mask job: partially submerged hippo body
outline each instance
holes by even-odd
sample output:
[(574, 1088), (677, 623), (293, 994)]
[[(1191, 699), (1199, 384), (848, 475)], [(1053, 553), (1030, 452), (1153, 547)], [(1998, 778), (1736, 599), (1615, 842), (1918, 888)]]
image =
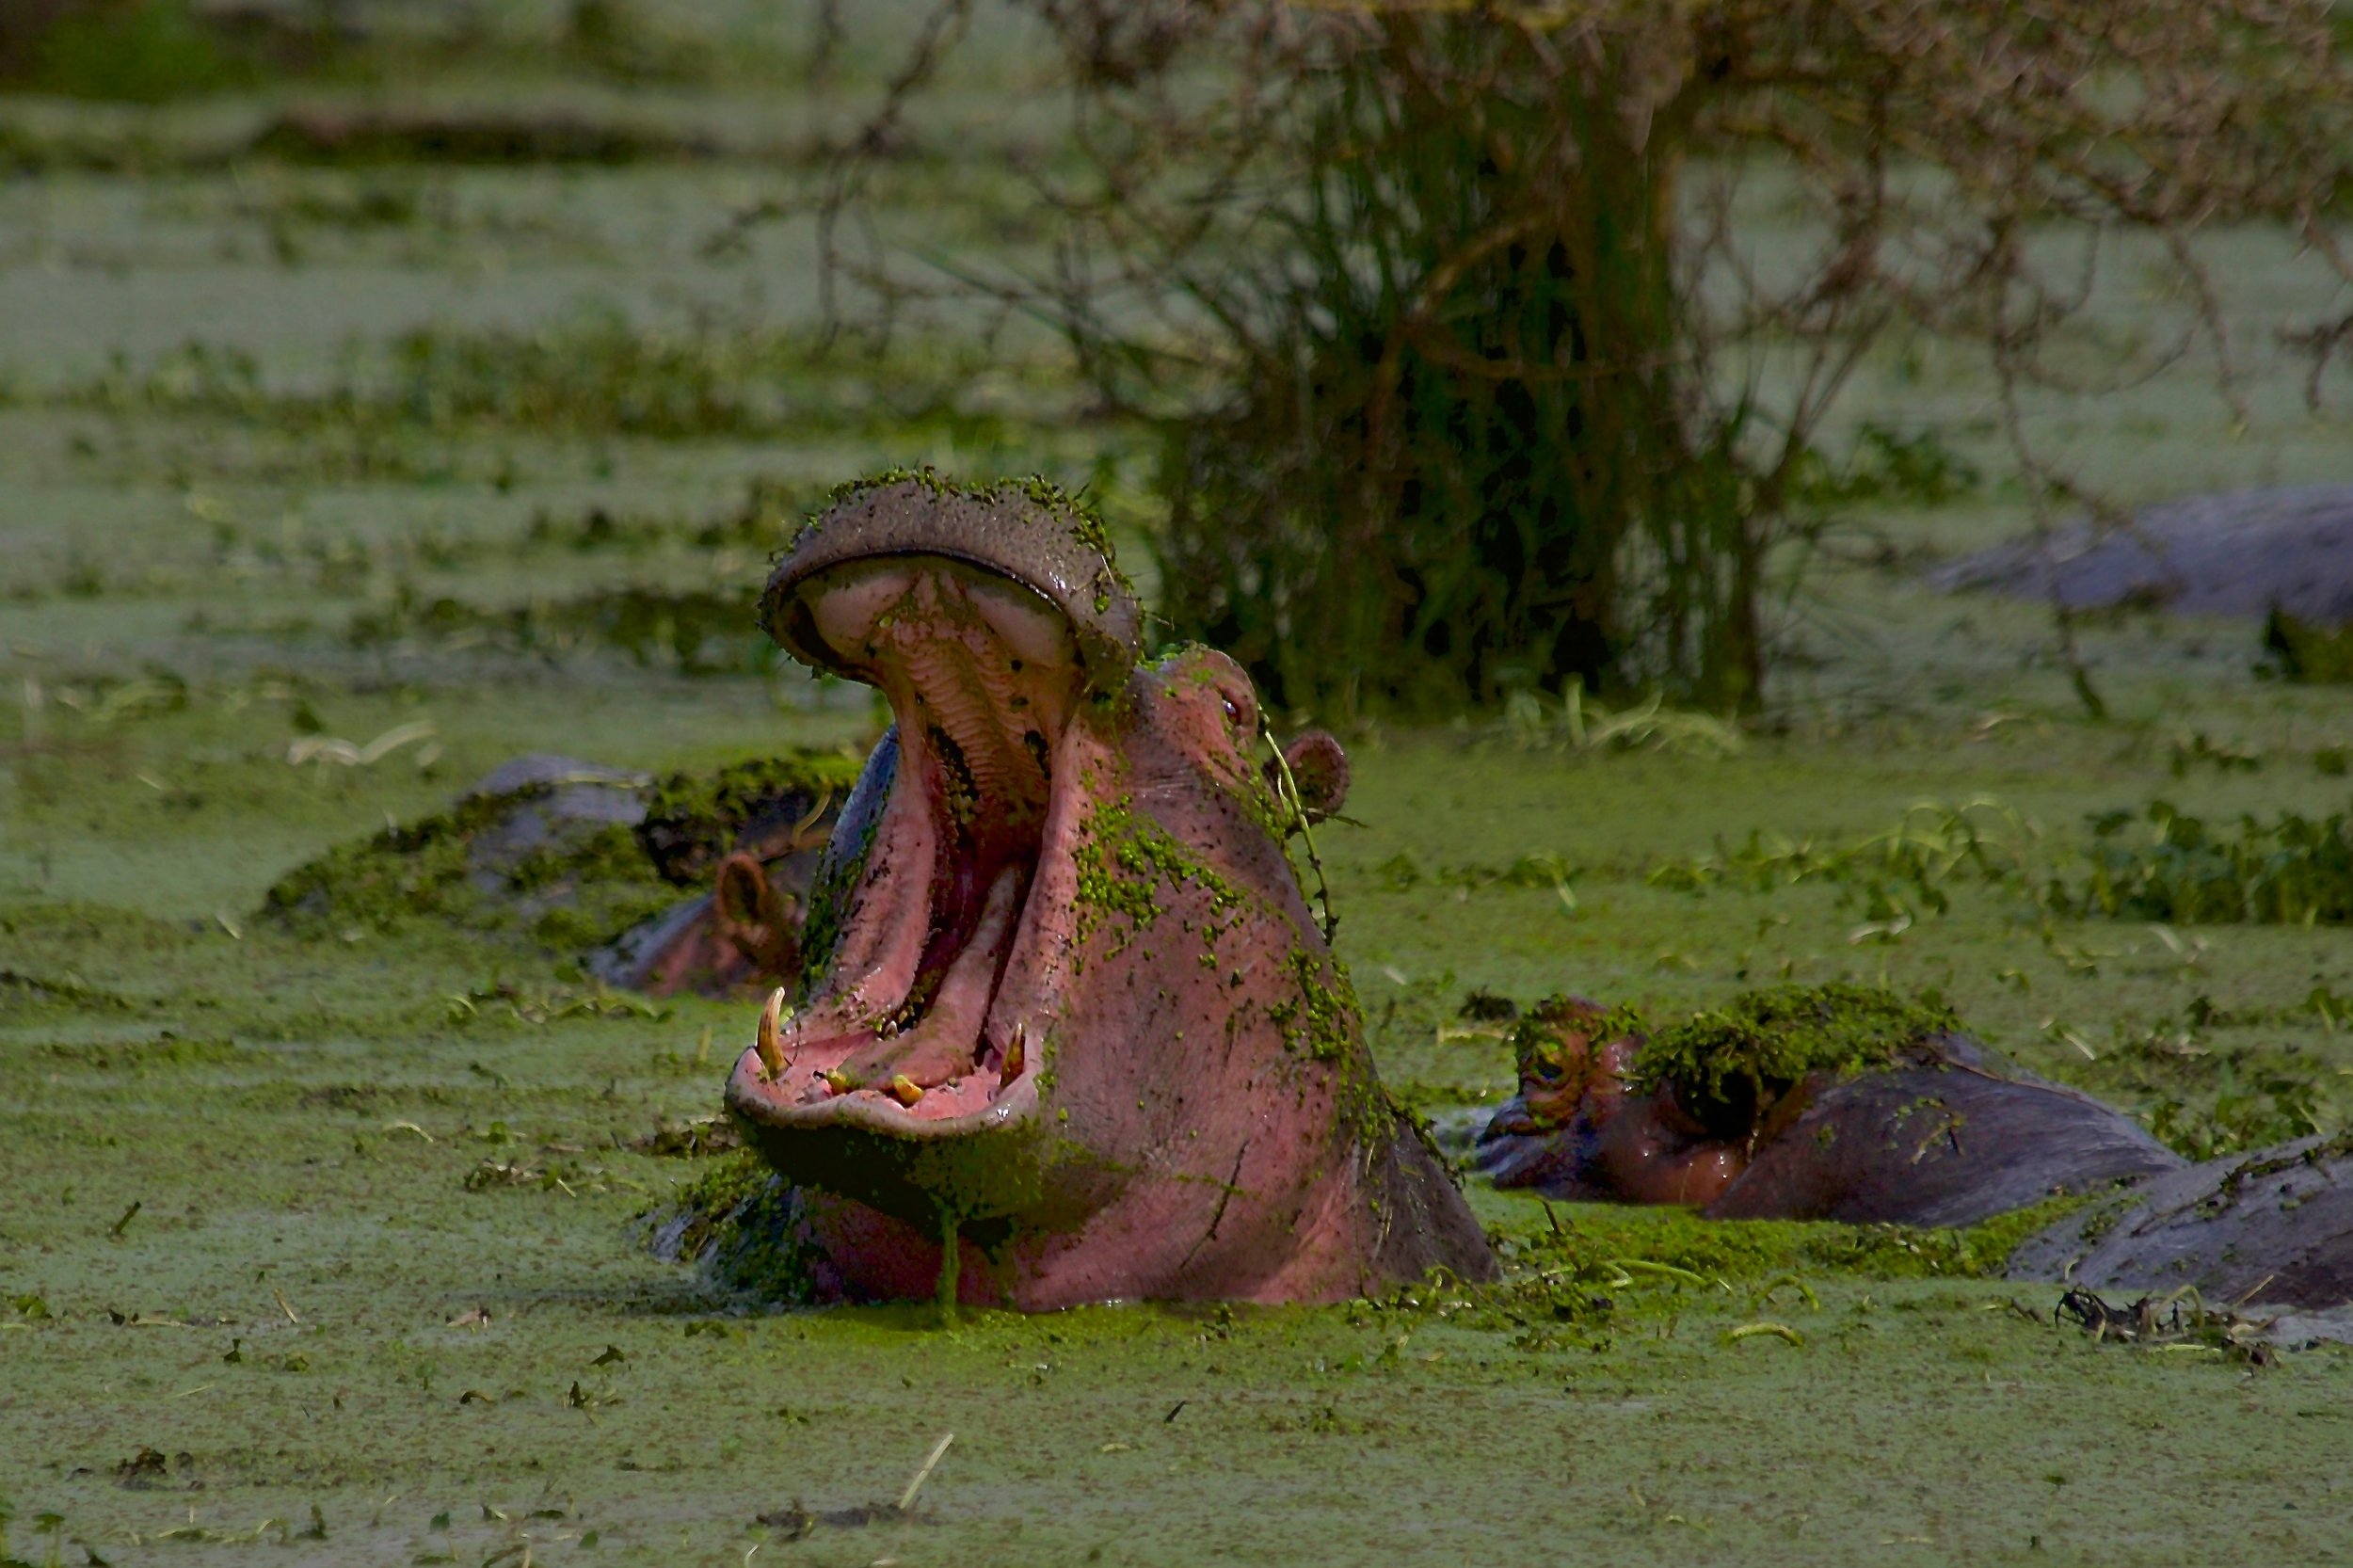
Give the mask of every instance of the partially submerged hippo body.
[(760, 992), (798, 976), (800, 906), (821, 849), (856, 769), (840, 754), (797, 752), (657, 778), (556, 754), (534, 753), (503, 763), (442, 812), (335, 848), (282, 877), (268, 892), (264, 908), (277, 921), (332, 933), (424, 920), (489, 940), (514, 940), (578, 954), (587, 970), (608, 984), (654, 994)]
[(792, 1219), (823, 1295), (853, 1301), (953, 1296), (1033, 1310), (1121, 1298), (1328, 1301), (1419, 1276), (1437, 1264), (1476, 1279), (1495, 1272), (1487, 1243), (1442, 1164), (1377, 1083), (1348, 984), (1313, 920), (1283, 843), (1301, 807), (1336, 807), (1337, 746), (1317, 736), (1292, 751), (1327, 797), (1284, 805), (1259, 759), (1260, 721), (1252, 686), (1231, 660), (1196, 647), (1139, 666), (1140, 610), (1091, 518), (1045, 487), (957, 490), (927, 475), (853, 487), (781, 556), (762, 603), (765, 625), (798, 658), (881, 688), (897, 719), (845, 806), (813, 886), (798, 1011), (771, 1010), (728, 1081), (727, 1101), (762, 1157), (804, 1193)]
[[(2201, 1292), (2209, 1305), (2248, 1303), (2327, 1311), (2353, 1303), (2353, 1136), (2340, 1134), (2215, 1160), (2158, 1176), (2116, 1197), (2063, 1218), (2015, 1249), (2008, 1265), (2013, 1278), (2063, 1281), (2089, 1288), (2165, 1292), (2188, 1285)], [(2353, 1330), (2343, 1325), (2331, 1337), (2347, 1337)]]
[[(808, 891), (849, 787), (829, 780), (802, 760), (808, 776), (791, 780), (756, 779), (730, 792), (728, 773), (720, 775), (712, 806), (699, 822), (660, 812), (661, 799), (635, 830), (637, 839), (664, 878), (677, 886), (711, 888), (620, 936), (589, 958), (590, 971), (611, 984), (664, 997), (684, 991), (713, 997), (798, 983), (802, 963), (801, 935)], [(760, 764), (748, 764), (733, 773), (752, 773)]]
[(2125, 528), (2086, 521), (2059, 528), (2050, 537), (1997, 546), (1943, 566), (1929, 573), (1929, 584), (1942, 592), (1979, 589), (2088, 610), (2138, 605), (2187, 616), (2259, 618), (2278, 612), (2312, 627), (2353, 627), (2353, 488), (2339, 484), (2195, 495), (2147, 506)]
[(1815, 1071), (1746, 1088), (1705, 1090), (1670, 1077), (1646, 1085), (1635, 1063), (1640, 1038), (1613, 1028), (1609, 1014), (1592, 1002), (1555, 998), (1519, 1028), (1520, 1093), (1497, 1111), (1474, 1149), (1478, 1167), (1500, 1187), (1530, 1189), (1561, 1199), (1696, 1205), (1707, 1218), (1771, 1218), (1959, 1226), (2120, 1178), (2177, 1170), (2185, 1163), (2120, 1112), (1998, 1061), (1964, 1035), (1937, 1029), (1899, 1043), (1866, 1071)]

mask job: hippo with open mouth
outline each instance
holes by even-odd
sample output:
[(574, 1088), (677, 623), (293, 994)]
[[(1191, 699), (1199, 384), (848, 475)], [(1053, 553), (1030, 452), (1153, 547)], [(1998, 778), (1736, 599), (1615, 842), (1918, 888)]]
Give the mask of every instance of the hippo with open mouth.
[[(1829, 985), (1754, 992), (1721, 1016), (1650, 1037), (1628, 1017), (1577, 998), (1552, 998), (1523, 1018), (1513, 1033), (1521, 1087), (1489, 1122), (1474, 1148), (1477, 1164), (1497, 1185), (1574, 1200), (1686, 1204), (1715, 1219), (1767, 1218), (1965, 1226), (2064, 1192), (2181, 1168), (2185, 1162), (2115, 1108), (2001, 1062), (1943, 1017), (1863, 986)], [(1773, 1037), (1802, 1038), (1811, 1030), (1822, 1049), (1776, 1050)]]
[(1489, 1246), (1439, 1159), (1377, 1082), (1347, 980), (1312, 919), (1284, 842), (1309, 811), (1335, 808), (1345, 778), (1335, 743), (1316, 735), (1261, 762), (1262, 725), (1251, 683), (1229, 659), (1197, 647), (1140, 665), (1141, 611), (1093, 517), (1042, 483), (960, 489), (926, 473), (848, 486), (779, 558), (762, 601), (763, 624), (803, 662), (878, 687), (896, 718), (843, 808), (811, 888), (797, 1009), (775, 996), (728, 1083), (727, 1103), (764, 1159), (804, 1193), (794, 1220), (821, 1263), (822, 1293), (855, 1302), (931, 1297), (1032, 1310), (1126, 1298), (1329, 1301), (1417, 1277), (1439, 1265), (1474, 1279), (1495, 1273)]

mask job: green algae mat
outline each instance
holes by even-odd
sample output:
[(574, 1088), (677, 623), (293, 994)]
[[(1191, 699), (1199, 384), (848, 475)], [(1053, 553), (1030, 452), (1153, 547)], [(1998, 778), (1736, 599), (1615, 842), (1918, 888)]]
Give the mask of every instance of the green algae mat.
[[(1962, 1235), (1700, 1222), (1473, 1193), (1510, 1256), (1514, 1284), (1304, 1310), (1111, 1305), (1037, 1319), (923, 1309), (774, 1313), (651, 1250), (656, 1216), (728, 1160), (692, 1134), (753, 1027), (754, 1004), (641, 998), (598, 984), (578, 944), (666, 894), (641, 878), (584, 920), (486, 920), (389, 907), (371, 845), (401, 844), (510, 758), (551, 751), (658, 779), (802, 748), (854, 759), (878, 728), (870, 696), (784, 664), (750, 626), (768, 555), (835, 482), (896, 463), (1093, 485), (1148, 597), (1148, 442), (1097, 424), (1047, 346), (909, 340), (846, 359), (821, 351), (798, 228), (719, 246), (728, 215), (771, 192), (786, 114), (754, 95), (661, 104), (704, 153), (604, 168), (321, 162), (171, 150), (280, 105), (261, 93), (138, 116), (0, 102), (17, 144), (105, 149), (0, 183), (0, 1560), (36, 1563), (2334, 1563), (2353, 1538), (2353, 1355), (2102, 1342), (2052, 1320), (2057, 1288), (1999, 1277), (2015, 1225)], [(2199, 1157), (2345, 1126), (2353, 1099), (2353, 958), (2331, 848), (2353, 804), (2353, 689), (2259, 680), (2261, 628), (2126, 614), (2078, 627), (2112, 716), (2083, 718), (2033, 608), (1928, 595), (1918, 567), (2019, 527), (2024, 507), (1997, 488), (1871, 519), (1887, 548), (1817, 567), (1768, 714), (1746, 728), (1540, 693), (1425, 730), (1356, 728), (1349, 815), (1317, 839), (1384, 1079), (1444, 1129), (1510, 1093), (1509, 1001), (1569, 991), (1676, 1019), (1780, 984), (1879, 985), (1960, 1017), (2019, 1063), (2116, 1101)], [(2233, 441), (2155, 391), (2067, 415), (2087, 463), (2161, 492), (2346, 476), (2345, 429), (2291, 413), (2301, 381), (2276, 366)], [(1972, 388), (1939, 370), (1903, 393), (1965, 451)], [(481, 89), (593, 117), (602, 103), (513, 61)]]

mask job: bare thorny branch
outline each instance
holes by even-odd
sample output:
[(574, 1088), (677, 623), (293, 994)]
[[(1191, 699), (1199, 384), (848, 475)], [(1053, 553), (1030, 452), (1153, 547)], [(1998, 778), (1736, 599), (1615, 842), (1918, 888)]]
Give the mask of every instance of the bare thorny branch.
[[(1062, 49), (1057, 87), (1073, 129), (1065, 151), (1025, 170), (1053, 244), (1044, 276), (999, 275), (936, 255), (915, 272), (871, 238), (854, 249), (843, 230), (874, 200), (876, 173), (972, 15), (971, 0), (940, 0), (906, 49), (862, 131), (843, 144), (817, 205), (827, 312), (848, 309), (837, 283), (852, 281), (883, 317), (930, 290), (989, 297), (1055, 327), (1110, 410), (1199, 423), (1250, 401), (1313, 398), (1295, 323), (1313, 319), (1315, 268), (1357, 269), (1360, 292), (1401, 299), (1374, 347), (1370, 428), (1394, 440), (1404, 355), (1471, 381), (1586, 388), (1596, 398), (1656, 381), (1678, 423), (1666, 454), (1731, 449), (1753, 486), (1752, 549), (1793, 526), (1791, 482), (1874, 345), (1895, 328), (1974, 348), (1993, 375), (2003, 431), (2046, 550), (2061, 502), (2112, 525), (2120, 516), (2033, 440), (2028, 390), (2090, 395), (2201, 355), (2233, 418), (2248, 417), (2237, 343), (2199, 239), (2223, 223), (2277, 222), (2353, 289), (2343, 228), (2353, 191), (2353, 80), (2326, 0), (1870, 0), (1405, 4), (1383, 0), (1018, 0)], [(1563, 354), (1561, 339), (1470, 341), (1455, 321), (1470, 280), (1575, 229), (1561, 192), (1612, 177), (1607, 160), (1637, 160), (1673, 264), (1672, 296), (1649, 337), (1616, 336), (1619, 353)], [(1421, 113), (1451, 114), (1498, 170), (1487, 207), (1431, 214), (1377, 162), (1392, 149), (1328, 140), (1330, 124), (1404, 126)], [(2150, 235), (2183, 305), (2179, 339), (2152, 346), (2096, 343), (2089, 319), (2105, 242), (2126, 232)], [(1824, 238), (1803, 266), (1763, 267), (1735, 212), (1739, 181), (1753, 168), (1786, 169)], [(1403, 277), (1389, 251), (1313, 250), (1354, 209), (1392, 225), (1452, 224)], [(2331, 319), (2281, 326), (2277, 341), (2310, 354), (2313, 403), (2336, 356), (2353, 356), (2353, 309)], [(2064, 606), (2053, 606), (2061, 650), (2087, 707), (2099, 709)], [(1375, 462), (1360, 466), (1366, 528), (1392, 504)], [(1385, 116), (1317, 116), (1345, 93), (1387, 95)], [(2073, 235), (2074, 276), (2054, 274), (2056, 241)], [(1294, 448), (1318, 427), (1287, 415)]]

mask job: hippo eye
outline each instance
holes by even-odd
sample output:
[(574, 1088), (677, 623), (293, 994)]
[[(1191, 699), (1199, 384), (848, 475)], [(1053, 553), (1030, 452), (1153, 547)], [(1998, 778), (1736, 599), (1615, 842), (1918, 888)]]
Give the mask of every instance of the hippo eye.
[(1220, 699), (1228, 722), (1237, 725), (1241, 724), (1242, 717), (1241, 708), (1232, 696), (1224, 696)]

